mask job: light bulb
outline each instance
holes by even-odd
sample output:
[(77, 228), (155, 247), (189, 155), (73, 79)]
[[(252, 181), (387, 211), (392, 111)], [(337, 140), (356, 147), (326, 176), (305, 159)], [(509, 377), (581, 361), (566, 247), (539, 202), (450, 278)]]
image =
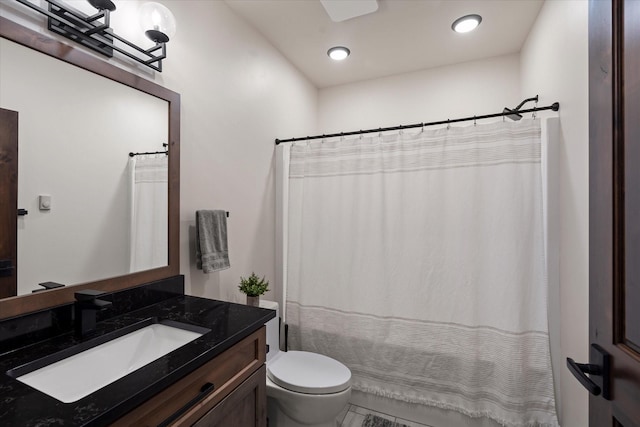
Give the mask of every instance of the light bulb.
[(339, 61), (346, 59), (350, 54), (350, 50), (348, 48), (340, 46), (330, 48), (327, 53), (330, 58), (334, 60)]
[(153, 10), (152, 14), (151, 15), (151, 20), (153, 25), (153, 29), (158, 30), (162, 21), (161, 15), (160, 14), (157, 10)]
[(451, 27), (455, 32), (462, 33), (466, 33), (471, 31), (478, 27), (482, 20), (482, 16), (475, 14), (467, 15), (457, 19), (453, 23)]
[(174, 36), (176, 31), (176, 22), (174, 17), (170, 10), (162, 4), (153, 2), (143, 4), (139, 12), (139, 22), (142, 30), (146, 32), (148, 38), (157, 42), (166, 42)]

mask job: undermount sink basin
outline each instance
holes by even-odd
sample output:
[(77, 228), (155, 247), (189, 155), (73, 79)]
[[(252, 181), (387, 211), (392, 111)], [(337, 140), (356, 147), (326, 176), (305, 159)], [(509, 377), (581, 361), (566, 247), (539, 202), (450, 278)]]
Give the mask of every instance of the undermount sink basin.
[(105, 337), (101, 337), (98, 342), (89, 348), (82, 344), (70, 349), (10, 370), (7, 374), (28, 385), (64, 403), (72, 403), (94, 392), (198, 338), (210, 330), (208, 329), (177, 322), (148, 320), (122, 331), (117, 331), (104, 342)]

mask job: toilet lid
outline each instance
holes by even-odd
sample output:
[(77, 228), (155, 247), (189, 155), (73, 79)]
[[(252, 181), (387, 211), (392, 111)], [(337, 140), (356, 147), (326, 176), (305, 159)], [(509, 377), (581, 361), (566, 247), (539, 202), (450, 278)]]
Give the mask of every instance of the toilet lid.
[(267, 375), (274, 383), (288, 390), (310, 394), (323, 394), (336, 393), (346, 389), (350, 386), (351, 372), (345, 365), (329, 357), (319, 354), (301, 351), (282, 352), (267, 365)]

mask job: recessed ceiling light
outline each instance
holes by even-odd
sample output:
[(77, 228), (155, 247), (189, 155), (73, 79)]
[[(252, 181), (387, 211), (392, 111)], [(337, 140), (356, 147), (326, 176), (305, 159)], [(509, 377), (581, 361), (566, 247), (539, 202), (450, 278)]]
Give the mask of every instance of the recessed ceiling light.
[(327, 53), (330, 58), (334, 60), (339, 61), (346, 59), (350, 54), (350, 50), (348, 48), (340, 46), (330, 48)]
[(453, 23), (451, 27), (455, 32), (461, 33), (465, 33), (469, 32), (473, 30), (481, 23), (482, 19), (481, 15), (474, 14), (470, 14), (457, 19)]

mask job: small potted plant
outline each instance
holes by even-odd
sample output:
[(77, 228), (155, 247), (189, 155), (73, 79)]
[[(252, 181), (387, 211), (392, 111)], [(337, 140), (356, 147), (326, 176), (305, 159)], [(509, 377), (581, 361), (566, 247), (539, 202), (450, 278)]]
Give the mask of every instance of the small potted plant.
[(265, 280), (265, 276), (261, 279), (253, 273), (247, 278), (240, 277), (240, 285), (238, 286), (241, 292), (245, 293), (247, 296), (247, 305), (254, 306), (258, 307), (259, 303), (259, 297), (270, 289), (268, 288), (269, 282)]

